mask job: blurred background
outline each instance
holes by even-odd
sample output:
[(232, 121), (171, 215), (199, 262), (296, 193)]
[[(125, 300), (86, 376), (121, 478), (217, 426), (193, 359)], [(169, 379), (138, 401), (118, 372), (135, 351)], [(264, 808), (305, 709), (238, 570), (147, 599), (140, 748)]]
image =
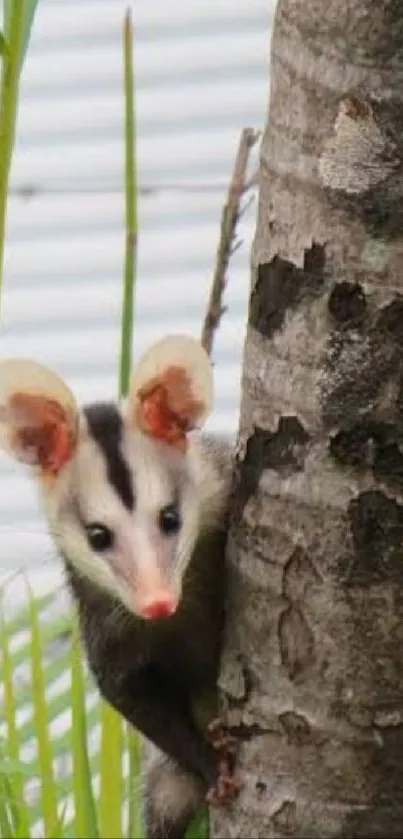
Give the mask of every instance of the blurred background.
[[(124, 247), (123, 122), (122, 22), (125, 9), (131, 6), (135, 28), (135, 68), (139, 202), (139, 237), (134, 358), (167, 331), (185, 331), (199, 337), (214, 266), (221, 212), (242, 127), (263, 128), (268, 94), (268, 58), (272, 11), (269, 0), (172, 0), (168, 3), (157, 0), (40, 0), (22, 79), (16, 150), (12, 172), (5, 259), (5, 282), (0, 339), (0, 356), (29, 356), (52, 367), (65, 378), (81, 402), (116, 396)], [(214, 342), (216, 406), (208, 428), (234, 436), (237, 430), (242, 356), (249, 285), (249, 260), (257, 205), (255, 195), (237, 230), (242, 244), (230, 263), (225, 303), (229, 306)], [(24, 471), (2, 455), (0, 459), (0, 580), (22, 567), (29, 567), (41, 589), (52, 584), (60, 569), (43, 526), (35, 487)], [(252, 158), (252, 172), (257, 165), (257, 151)]]

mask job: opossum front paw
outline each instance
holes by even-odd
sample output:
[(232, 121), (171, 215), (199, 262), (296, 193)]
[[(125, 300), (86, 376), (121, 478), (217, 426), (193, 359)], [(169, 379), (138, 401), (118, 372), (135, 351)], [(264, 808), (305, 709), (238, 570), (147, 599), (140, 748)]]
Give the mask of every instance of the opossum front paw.
[(227, 806), (236, 799), (240, 789), (240, 784), (234, 776), (226, 760), (221, 760), (218, 766), (218, 775), (216, 783), (208, 792), (206, 796), (206, 800), (209, 806)]

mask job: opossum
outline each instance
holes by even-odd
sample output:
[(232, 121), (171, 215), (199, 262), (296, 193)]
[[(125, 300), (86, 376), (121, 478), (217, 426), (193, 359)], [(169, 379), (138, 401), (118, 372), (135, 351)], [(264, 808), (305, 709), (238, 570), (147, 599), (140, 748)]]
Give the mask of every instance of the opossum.
[(46, 367), (25, 359), (12, 359), (0, 362), (0, 445), (14, 457), (30, 465), (37, 477), (48, 527), (66, 568), (68, 584), (77, 604), (83, 643), (91, 670), (103, 697), (143, 735), (149, 747), (144, 786), (144, 816), (147, 839), (182, 837), (201, 801), (229, 803), (239, 790), (234, 775), (233, 742), (217, 717), (216, 686), (224, 623), (225, 579), (224, 552), (231, 490), (232, 444), (200, 431), (212, 405), (212, 373), (209, 359), (196, 340), (185, 336), (169, 336), (150, 348), (135, 368), (126, 407), (111, 403), (96, 403), (80, 409), (67, 385)]

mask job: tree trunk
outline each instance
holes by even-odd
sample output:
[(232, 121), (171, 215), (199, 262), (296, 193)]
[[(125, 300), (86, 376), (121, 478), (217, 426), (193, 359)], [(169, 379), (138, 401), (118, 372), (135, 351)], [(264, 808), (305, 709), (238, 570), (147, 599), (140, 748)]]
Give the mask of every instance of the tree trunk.
[(222, 692), (242, 741), (238, 767), (244, 789), (232, 809), (213, 812), (213, 837), (403, 837), (403, 296), (403, 0), (279, 0), (273, 39), (270, 113), (261, 151), (259, 207), (245, 352), (234, 510), (228, 545), (230, 584), (227, 639), (221, 677)]

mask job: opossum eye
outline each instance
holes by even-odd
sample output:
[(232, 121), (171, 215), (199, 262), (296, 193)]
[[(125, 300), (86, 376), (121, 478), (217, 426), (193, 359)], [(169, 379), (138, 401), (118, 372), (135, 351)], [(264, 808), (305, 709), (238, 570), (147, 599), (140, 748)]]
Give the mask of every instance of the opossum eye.
[(164, 534), (169, 535), (177, 533), (181, 526), (181, 519), (179, 510), (176, 504), (171, 504), (161, 509), (159, 516), (159, 525), (161, 530)]
[(99, 523), (93, 523), (86, 526), (86, 531), (89, 544), (96, 552), (102, 552), (111, 548), (113, 544), (113, 532), (107, 527)]

